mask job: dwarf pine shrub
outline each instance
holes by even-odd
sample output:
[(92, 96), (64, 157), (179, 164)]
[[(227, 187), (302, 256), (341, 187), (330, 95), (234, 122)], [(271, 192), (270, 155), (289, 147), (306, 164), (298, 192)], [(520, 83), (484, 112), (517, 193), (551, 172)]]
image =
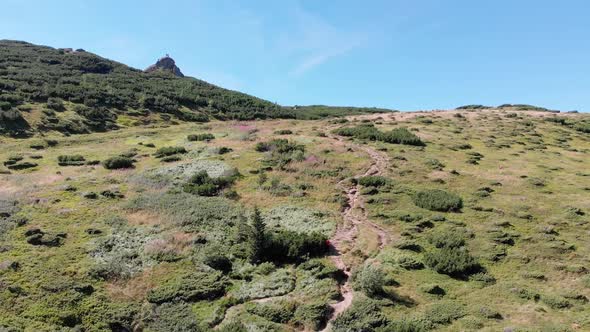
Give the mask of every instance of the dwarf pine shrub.
[(463, 206), (463, 202), (460, 196), (438, 189), (432, 190), (426, 190), (420, 191), (415, 194), (413, 198), (414, 204), (419, 207), (433, 211), (448, 212), (456, 212), (460, 210)]
[(117, 156), (108, 159), (102, 162), (105, 169), (118, 169), (129, 168), (133, 167), (134, 160), (130, 158), (121, 156)]

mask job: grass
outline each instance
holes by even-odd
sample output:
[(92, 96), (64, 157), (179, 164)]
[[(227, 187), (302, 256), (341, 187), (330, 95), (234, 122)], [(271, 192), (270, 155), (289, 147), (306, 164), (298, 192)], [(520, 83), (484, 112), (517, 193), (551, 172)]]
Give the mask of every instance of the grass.
[[(588, 304), (582, 299), (590, 296), (587, 257), (590, 253), (584, 234), (590, 230), (586, 162), (590, 148), (590, 137), (580, 130), (547, 120), (531, 112), (511, 109), (453, 113), (388, 114), (377, 120), (367, 116), (349, 117), (350, 126), (357, 126), (366, 118), (382, 133), (405, 127), (427, 145), (401, 145), (354, 138), (340, 142), (318, 134), (344, 125), (327, 121), (274, 120), (265, 122), (191, 124), (126, 128), (113, 132), (66, 136), (51, 132), (47, 137), (26, 139), (1, 138), (0, 161), (35, 162), (37, 167), (0, 173), (0, 217), (5, 227), (0, 244), (0, 282), (7, 287), (0, 290), (0, 326), (10, 326), (18, 330), (64, 330), (73, 325), (90, 330), (107, 330), (109, 325), (129, 328), (137, 318), (150, 330), (175, 330), (175, 322), (207, 329), (223, 320), (222, 326), (236, 320), (253, 329), (317, 328), (325, 319), (327, 304), (338, 298), (338, 273), (328, 257), (318, 257), (295, 264), (253, 266), (240, 256), (240, 228), (254, 206), (261, 207), (268, 229), (330, 235), (341, 222), (338, 182), (363, 174), (371, 162), (361, 150), (347, 148), (364, 142), (390, 158), (383, 175), (357, 178), (362, 188), (375, 188), (371, 195), (361, 194), (370, 219), (392, 235), (391, 243), (380, 251), (378, 237), (373, 228), (361, 225), (357, 240), (346, 243), (344, 261), (359, 267), (368, 257), (380, 270), (382, 294), (364, 302), (362, 292), (354, 299), (361, 302), (341, 319), (341, 326), (357, 323), (372, 330), (394, 326), (452, 331), (475, 328), (491, 332), (509, 326), (519, 329), (569, 328), (573, 322), (586, 329)], [(236, 167), (242, 176), (232, 186), (240, 198), (202, 197), (182, 192), (180, 185), (201, 169), (213, 178), (226, 175)], [(266, 152), (256, 152), (257, 142), (271, 142), (279, 132), (289, 130), (289, 147), (304, 146), (303, 160), (293, 158), (282, 168), (267, 169)], [(433, 253), (460, 248), (484, 268), (476, 274), (456, 276), (437, 272), (438, 267), (427, 258)], [(132, 153), (134, 168), (110, 170), (84, 162), (72, 167), (58, 166), (58, 156), (82, 156), (87, 162)], [(59, 246), (33, 245), (27, 242), (26, 230), (39, 227), (48, 238), (65, 233)], [(161, 147), (184, 147), (181, 160), (163, 164), (153, 154)], [(417, 193), (437, 190), (461, 197), (461, 209), (457, 209), (457, 198), (445, 194), (420, 208), (415, 201)], [(272, 307), (252, 311), (253, 298), (277, 296), (267, 304)], [(283, 196), (267, 189), (274, 178), (291, 190)], [(209, 141), (190, 141), (186, 137), (211, 133), (216, 139)], [(153, 311), (145, 317), (140, 308), (152, 298)], [(121, 193), (124, 197), (113, 199), (99, 194), (106, 191)], [(47, 139), (56, 142), (37, 149), (30, 146)], [(280, 310), (285, 303), (294, 303), (290, 316)], [(236, 134), (238, 127), (248, 131), (248, 140)], [(214, 152), (222, 146), (234, 151), (221, 155)], [(98, 193), (98, 199), (83, 198), (86, 192)], [(588, 117), (583, 114), (567, 115), (568, 119)], [(260, 184), (261, 168), (268, 177)], [(211, 297), (202, 289), (214, 290)]]

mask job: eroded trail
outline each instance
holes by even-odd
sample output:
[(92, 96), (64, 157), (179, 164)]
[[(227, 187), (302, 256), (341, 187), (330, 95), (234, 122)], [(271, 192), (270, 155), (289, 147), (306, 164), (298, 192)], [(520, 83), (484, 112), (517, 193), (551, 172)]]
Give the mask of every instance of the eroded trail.
[[(351, 283), (351, 267), (344, 262), (343, 255), (346, 252), (356, 243), (359, 231), (359, 227), (363, 226), (377, 235), (378, 239), (378, 248), (382, 249), (391, 242), (391, 238), (389, 234), (385, 229), (369, 220), (368, 213), (365, 208), (364, 201), (360, 193), (360, 185), (351, 185), (349, 179), (344, 179), (337, 184), (337, 187), (345, 192), (347, 197), (347, 206), (342, 212), (343, 223), (338, 228), (330, 240), (331, 246), (329, 255), (334, 264), (338, 269), (342, 270), (346, 277), (340, 286), (341, 299), (337, 302), (330, 305), (333, 310), (333, 312), (325, 327), (320, 331), (331, 331), (332, 323), (336, 317), (350, 307), (354, 298), (354, 293)], [(388, 158), (383, 154), (370, 147), (351, 143), (345, 142), (339, 137), (331, 136), (329, 137), (337, 141), (337, 144), (346, 145), (351, 148), (356, 152), (360, 152), (366, 154), (371, 160), (371, 166), (364, 172), (356, 175), (353, 177), (359, 177), (384, 174), (388, 164)], [(287, 298), (289, 294), (266, 297), (252, 300), (251, 302), (259, 303), (263, 303), (282, 298)], [(220, 324), (229, 315), (229, 310), (236, 310), (240, 305), (231, 308), (225, 313), (224, 318), (220, 320)], [(220, 325), (216, 325), (213, 329), (217, 329)]]
[[(345, 190), (347, 198), (347, 207), (342, 211), (343, 223), (339, 226), (334, 235), (330, 240), (331, 246), (331, 251), (330, 256), (335, 266), (343, 271), (346, 276), (345, 280), (340, 286), (341, 300), (331, 305), (333, 313), (326, 326), (322, 331), (331, 331), (331, 324), (336, 317), (347, 309), (352, 303), (354, 296), (350, 278), (351, 274), (351, 267), (346, 264), (343, 259), (343, 253), (349, 248), (350, 244), (354, 244), (357, 238), (359, 230), (359, 226), (364, 226), (370, 229), (378, 236), (379, 244), (380, 249), (384, 248), (391, 240), (387, 231), (380, 226), (370, 221), (361, 196), (359, 185), (355, 185), (346, 187), (347, 180), (346, 179), (338, 183), (338, 187)], [(358, 177), (383, 174), (387, 168), (388, 160), (386, 156), (372, 148), (367, 146), (362, 146), (355, 144), (349, 144), (356, 151), (361, 151), (367, 154), (371, 160), (371, 165), (364, 173), (355, 175)], [(331, 137), (343, 145), (345, 144), (340, 137)]]

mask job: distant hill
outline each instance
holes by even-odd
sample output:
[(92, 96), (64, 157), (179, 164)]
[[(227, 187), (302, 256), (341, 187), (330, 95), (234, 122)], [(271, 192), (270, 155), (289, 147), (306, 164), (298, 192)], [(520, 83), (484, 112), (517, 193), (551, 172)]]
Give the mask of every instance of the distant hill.
[[(147, 72), (142, 71), (79, 49), (57, 49), (18, 41), (0, 40), (0, 133), (15, 136), (28, 136), (36, 132), (53, 130), (71, 134), (110, 130), (123, 126), (146, 124), (157, 122), (190, 121), (205, 122), (211, 119), (228, 120), (232, 119), (243, 120), (274, 118), (316, 118), (343, 114), (341, 107), (330, 111), (330, 107), (323, 107), (324, 111), (318, 113), (316, 108), (308, 109), (311, 113), (291, 107), (282, 107), (274, 103), (242, 93), (222, 88), (195, 78), (184, 77), (171, 58), (163, 58)], [(363, 113), (365, 109), (354, 109), (351, 114)]]

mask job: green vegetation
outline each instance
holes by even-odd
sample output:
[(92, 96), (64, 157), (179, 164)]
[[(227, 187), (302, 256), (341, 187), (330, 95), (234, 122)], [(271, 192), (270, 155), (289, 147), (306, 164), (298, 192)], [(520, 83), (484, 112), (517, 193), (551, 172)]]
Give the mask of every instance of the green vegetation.
[(79, 155), (62, 155), (58, 156), (58, 165), (63, 166), (77, 166), (84, 165), (85, 163), (85, 159), (83, 156)]
[[(207, 122), (211, 119), (227, 120), (231, 119), (244, 120), (275, 118), (315, 119), (353, 114), (362, 114), (386, 111), (381, 109), (320, 106), (296, 107), (282, 107), (276, 104), (238, 92), (225, 89), (191, 77), (177, 77), (170, 73), (160, 71), (146, 73), (82, 50), (68, 51), (16, 41), (2, 40), (0, 44), (0, 121), (0, 134), (19, 136), (30, 135), (36, 131), (56, 130), (67, 133), (82, 133), (115, 129), (119, 127), (118, 118), (131, 118), (133, 123), (167, 122), (174, 119), (191, 122)], [(38, 105), (43, 105), (40, 119), (29, 116), (31, 107), (38, 113)]]
[(302, 161), (304, 158), (305, 146), (296, 143), (285, 139), (274, 139), (267, 142), (260, 142), (255, 145), (255, 150), (259, 152), (267, 152), (266, 161), (267, 165), (278, 166), (279, 168), (283, 168), (292, 161)]
[(421, 141), (419, 137), (412, 133), (407, 128), (395, 128), (390, 131), (386, 132), (381, 131), (371, 124), (364, 124), (354, 127), (344, 127), (334, 130), (334, 133), (341, 136), (352, 137), (359, 139), (364, 139), (374, 141), (380, 141), (393, 144), (400, 144), (420, 146), (426, 145)]
[(377, 108), (355, 107), (343, 107), (319, 105), (311, 105), (309, 106), (302, 106), (284, 107), (284, 109), (294, 113), (296, 118), (303, 120), (314, 120), (351, 115), (355, 115), (377, 113), (397, 112), (393, 110)]
[(133, 166), (134, 160), (128, 157), (118, 156), (116, 156), (103, 161), (102, 163), (105, 169), (117, 169), (132, 168)]
[(430, 251), (425, 254), (425, 263), (437, 272), (456, 277), (462, 277), (479, 271), (481, 267), (479, 263), (469, 253), (465, 247), (444, 247), (443, 248)]
[(213, 134), (209, 133), (206, 133), (202, 134), (192, 134), (187, 136), (188, 141), (210, 141), (216, 138), (215, 137)]
[(450, 212), (455, 212), (459, 211), (463, 207), (463, 203), (462, 198), (454, 194), (442, 190), (436, 189), (428, 190), (420, 191), (415, 194), (413, 198), (414, 204), (419, 207), (433, 211)]
[(201, 196), (214, 196), (219, 195), (220, 191), (232, 185), (236, 180), (239, 175), (236, 171), (234, 174), (230, 175), (213, 178), (210, 177), (207, 172), (203, 170), (197, 173), (191, 177), (187, 183), (183, 186), (183, 190), (188, 193), (190, 193)]
[(172, 146), (170, 147), (163, 147), (158, 149), (153, 155), (157, 158), (161, 158), (178, 154), (184, 154), (188, 152), (184, 147), (176, 146)]
[[(322, 330), (328, 322), (334, 331), (500, 331), (508, 327), (517, 330), (588, 330), (589, 248), (583, 235), (590, 231), (590, 208), (587, 163), (590, 137), (574, 125), (588, 122), (587, 114), (554, 115), (520, 111), (513, 108), (427, 113), (392, 113), (314, 121), (290, 120), (184, 123), (169, 113), (128, 114), (139, 109), (118, 110), (106, 107), (117, 116), (105, 122), (120, 126), (119, 130), (68, 136), (52, 130), (28, 138), (1, 137), (0, 162), (0, 331), (263, 331)], [(52, 95), (52, 110), (44, 102), (23, 101), (17, 108), (31, 125), (45, 116), (60, 121), (79, 119), (71, 99)], [(426, 146), (393, 145), (370, 135), (404, 127), (428, 141)], [(346, 128), (365, 128), (369, 136), (344, 138), (328, 133), (346, 123)], [(89, 123), (73, 121), (70, 129), (85, 129)], [(122, 172), (94, 166), (99, 159), (107, 168), (126, 167)], [(27, 163), (36, 164), (31, 168), (9, 169)], [(332, 317), (334, 307), (343, 309), (337, 317)], [(15, 99), (2, 92), (2, 101)], [(65, 50), (63, 56), (77, 55)]]

